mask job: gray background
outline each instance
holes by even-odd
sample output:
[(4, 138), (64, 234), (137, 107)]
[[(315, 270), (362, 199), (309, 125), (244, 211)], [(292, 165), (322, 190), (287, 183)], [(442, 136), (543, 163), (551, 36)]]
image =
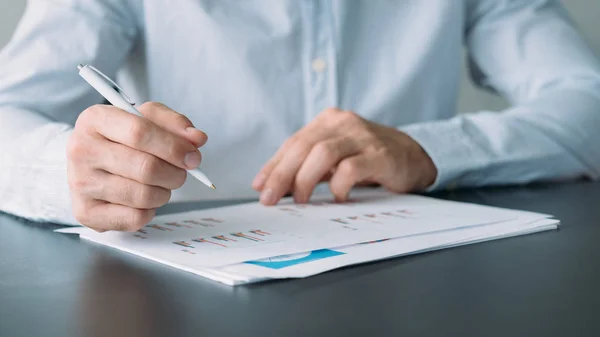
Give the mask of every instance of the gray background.
[[(600, 55), (600, 24), (598, 17), (600, 14), (600, 0), (563, 0), (581, 30), (595, 50), (597, 55)], [(467, 76), (464, 72), (461, 84), (461, 93), (458, 105), (458, 111), (465, 112), (475, 111), (483, 109), (497, 110), (503, 108), (507, 105), (502, 98), (474, 88)], [(2, 0), (0, 3), (0, 48), (4, 46), (9, 40), (23, 12), (25, 6), (26, 0)]]

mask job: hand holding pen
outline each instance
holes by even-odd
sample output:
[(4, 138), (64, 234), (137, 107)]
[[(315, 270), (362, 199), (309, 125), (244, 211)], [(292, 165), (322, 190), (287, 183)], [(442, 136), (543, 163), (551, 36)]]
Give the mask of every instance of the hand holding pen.
[(157, 208), (167, 203), (171, 195), (171, 190), (181, 187), (185, 181), (188, 172), (210, 186), (214, 186), (198, 168), (202, 159), (198, 148), (204, 145), (208, 137), (203, 132), (194, 128), (191, 122), (184, 116), (159, 103), (145, 103), (136, 110), (119, 87), (89, 66), (80, 66), (80, 74), (114, 106), (98, 105), (89, 108), (80, 114), (68, 143), (67, 155), (68, 163), (68, 176), (74, 215), (81, 224), (98, 231), (115, 230), (135, 231), (151, 221)]

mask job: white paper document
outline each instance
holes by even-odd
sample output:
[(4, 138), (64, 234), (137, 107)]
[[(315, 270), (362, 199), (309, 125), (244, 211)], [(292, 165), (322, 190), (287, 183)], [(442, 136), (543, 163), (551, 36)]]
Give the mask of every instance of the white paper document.
[(347, 266), (436, 250), (539, 232), (556, 229), (560, 221), (553, 219), (543, 219), (523, 224), (519, 221), (509, 221), (505, 223), (479, 226), (401, 238), (359, 244), (329, 249), (324, 249), (305, 253), (289, 255), (249, 262), (218, 268), (202, 270), (200, 275), (217, 280), (225, 284), (234, 285), (257, 282), (272, 279), (295, 278), (303, 278)]
[(112, 247), (231, 285), (241, 284), (276, 278), (306, 277), (343, 266), (496, 238), (556, 228), (558, 221), (550, 219), (549, 215), (441, 200), (415, 195), (398, 195), (378, 191), (358, 193), (349, 203), (336, 203), (326, 198), (316, 199), (309, 204), (298, 205), (287, 199), (276, 206), (268, 207), (253, 203), (155, 217), (152, 223), (134, 233), (110, 232), (100, 233), (84, 228), (69, 229), (62, 232), (77, 232), (82, 238)]

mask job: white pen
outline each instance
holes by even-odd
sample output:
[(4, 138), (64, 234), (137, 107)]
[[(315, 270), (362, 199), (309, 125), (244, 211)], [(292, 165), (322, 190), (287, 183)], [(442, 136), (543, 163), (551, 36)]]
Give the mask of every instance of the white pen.
[[(107, 100), (114, 106), (133, 114), (140, 116), (142, 116), (140, 112), (134, 107), (134, 103), (132, 101), (116, 83), (97, 69), (90, 65), (83, 65), (78, 65), (79, 75), (87, 82)], [(186, 171), (191, 175), (206, 185), (214, 189), (216, 189), (214, 185), (206, 175), (198, 168)]]

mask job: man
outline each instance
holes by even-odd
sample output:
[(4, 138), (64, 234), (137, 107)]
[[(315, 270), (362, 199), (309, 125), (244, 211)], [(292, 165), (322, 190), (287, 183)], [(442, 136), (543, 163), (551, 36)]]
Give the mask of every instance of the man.
[[(79, 223), (98, 230), (135, 230), (146, 224), (186, 179), (185, 169), (198, 167), (203, 152), (202, 170), (217, 184), (217, 194), (199, 184), (185, 190), (185, 198), (252, 197), (251, 187), (260, 192), (261, 203), (272, 205), (291, 192), (297, 202), (306, 202), (318, 183), (326, 180), (337, 199), (344, 200), (354, 184), (377, 183), (394, 192), (404, 192), (582, 177), (598, 178), (600, 167), (600, 66), (556, 0), (415, 0), (393, 1), (259, 0), (238, 2), (203, 0), (154, 1), (128, 0), (32, 0), (12, 41), (0, 55), (0, 210), (29, 218), (65, 223)], [(101, 104), (102, 98), (76, 74), (77, 63), (90, 63), (112, 78), (136, 49), (144, 55), (149, 99), (156, 102), (140, 106), (144, 119)], [(467, 47), (473, 79), (510, 99), (514, 106), (503, 113), (483, 112), (454, 116), (463, 44)]]

